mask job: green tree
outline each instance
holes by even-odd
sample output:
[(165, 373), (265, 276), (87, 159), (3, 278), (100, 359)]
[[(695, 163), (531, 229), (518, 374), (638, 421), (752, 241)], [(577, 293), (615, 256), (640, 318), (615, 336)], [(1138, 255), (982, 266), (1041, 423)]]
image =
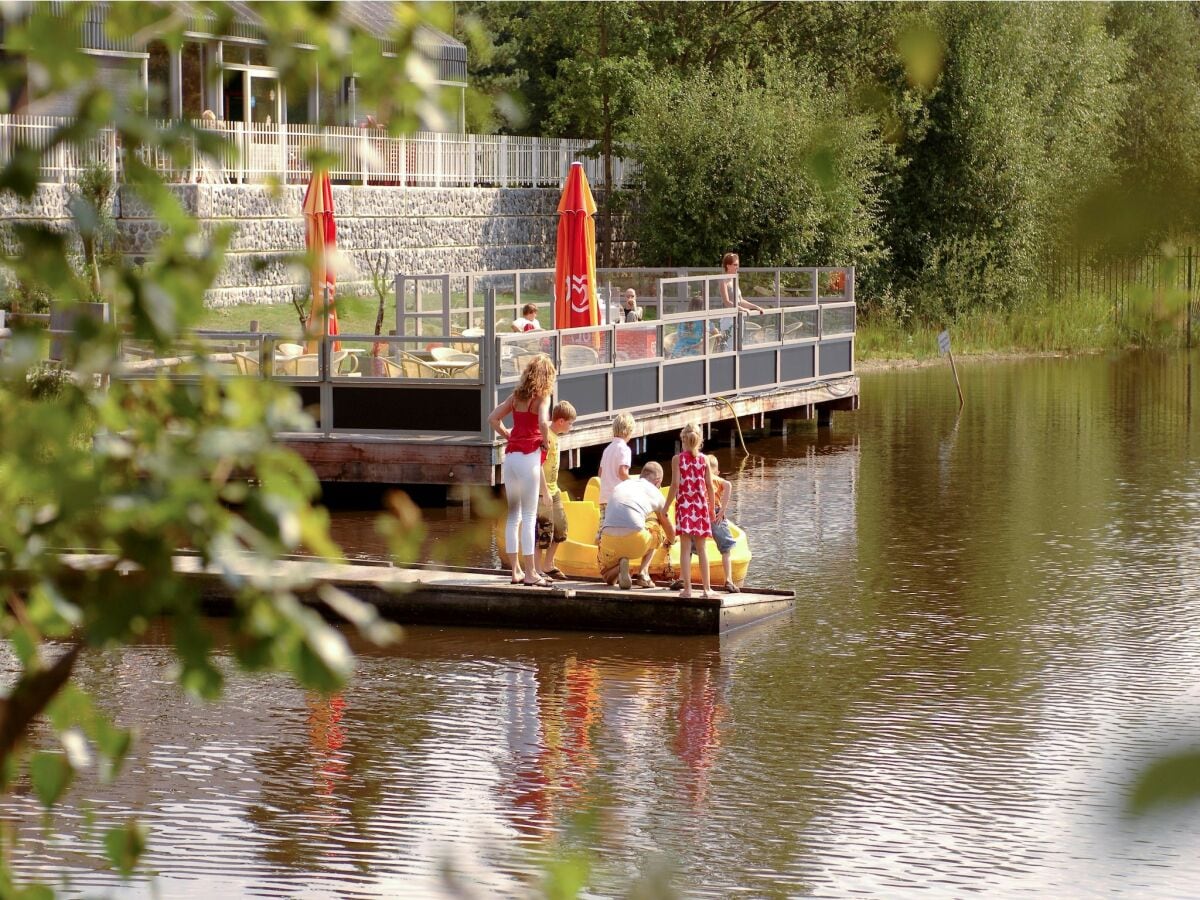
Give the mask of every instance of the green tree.
[[(66, 375), (51, 380), (32, 369), (42, 354), (42, 335), (19, 329), (4, 349), (0, 374), (0, 593), (5, 603), (0, 631), (20, 665), (0, 707), (0, 771), (6, 786), (25, 776), (48, 807), (68, 788), (75, 769), (96, 758), (103, 774), (114, 777), (131, 739), (71, 681), (74, 662), (85, 648), (117, 648), (163, 618), (173, 633), (181, 687), (205, 698), (219, 694), (223, 676), (213, 663), (196, 590), (174, 573), (172, 557), (189, 548), (235, 591), (234, 656), (243, 668), (286, 670), (307, 686), (331, 691), (347, 679), (353, 662), (342, 635), (299, 601), (294, 588), (273, 578), (264, 563), (290, 551), (340, 556), (328, 533), (326, 512), (314, 505), (318, 484), (297, 456), (274, 445), (273, 432), (305, 427), (306, 419), (290, 392), (256, 379), (222, 380), (192, 333), (231, 236), (228, 228), (205, 233), (144, 160), (167, 155), (184, 169), (194, 149), (211, 154), (221, 149), (215, 136), (179, 123), (160, 129), (140, 112), (138, 97), (126, 109), (96, 76), (95, 60), (61, 37), (80, 33), (89, 4), (40, 5), (5, 22), (5, 46), (39, 74), (34, 90), (77, 98), (74, 117), (40, 146), (16, 145), (0, 171), (0, 191), (26, 199), (34, 196), (42, 155), (101, 141), (105, 127), (115, 128), (123, 155), (124, 185), (159, 219), (163, 236), (137, 267), (113, 254), (89, 252), (83, 279), (74, 270), (68, 237), (44, 227), (12, 225), (21, 252), (0, 262), (8, 278), (63, 300), (104, 298), (121, 327), (82, 319), (66, 347)], [(376, 39), (347, 25), (335, 3), (256, 3), (270, 42), (268, 56), (291, 91), (334, 87), (343, 72), (356, 71), (362, 93), (394, 131), (414, 127), (421, 98), (435, 96), (436, 86), (415, 81), (403, 63), (420, 24), (448, 27), (448, 7), (397, 3), (392, 46), (400, 58), (384, 56)], [(106, 27), (113, 36), (179, 45), (190, 22), (163, 4), (108, 4)], [(157, 353), (193, 356), (192, 380), (119, 380), (121, 341), (138, 340)], [(321, 594), (331, 608), (376, 641), (394, 636), (371, 608), (333, 590)], [(129, 873), (146, 839), (133, 822), (104, 836), (112, 866)], [(87, 184), (71, 208), (75, 228), (85, 237), (98, 234), (102, 200)], [(31, 752), (27, 740), (31, 723), (47, 716), (58, 746)], [(387, 533), (401, 544), (418, 525), (412, 508), (401, 506)], [(217, 33), (229, 22), (229, 5), (190, 4), (193, 14), (208, 14)], [(11, 873), (0, 863), (0, 895), (15, 895)], [(97, 554), (83, 561), (63, 558), (64, 548), (88, 548)], [(0, 70), (5, 97), (13, 87), (17, 66)]]
[(944, 67), (928, 91), (926, 126), (899, 145), (904, 176), (887, 198), (887, 242), (892, 250), (897, 282), (915, 292), (923, 315), (936, 320), (974, 305), (1006, 305), (1038, 289), (1036, 281), (1048, 252), (1070, 239), (1081, 202), (1113, 173), (1112, 151), (1126, 92), (1120, 83), (1127, 54), (1124, 44), (1105, 31), (1104, 7), (1087, 5), (957, 4), (932, 8), (928, 22), (944, 48)]
[(1122, 82), (1127, 91), (1113, 145), (1117, 168), (1114, 180), (1095, 197), (1100, 210), (1081, 221), (1081, 237), (1088, 241), (1113, 244), (1119, 249), (1144, 250), (1146, 244), (1169, 235), (1193, 234), (1200, 223), (1200, 21), (1195, 4), (1114, 3), (1108, 11), (1108, 30), (1128, 48), (1130, 56)]
[(637, 237), (646, 264), (718, 264), (723, 252), (737, 250), (745, 265), (813, 265), (833, 260), (870, 266), (880, 258), (874, 227), (878, 212), (877, 175), (885, 150), (870, 116), (848, 114), (844, 95), (827, 90), (811, 70), (774, 64), (756, 75), (733, 63), (717, 71), (700, 70), (685, 80), (666, 73), (647, 80), (640, 91), (629, 128), (630, 151), (643, 167), (643, 192), (640, 200)]

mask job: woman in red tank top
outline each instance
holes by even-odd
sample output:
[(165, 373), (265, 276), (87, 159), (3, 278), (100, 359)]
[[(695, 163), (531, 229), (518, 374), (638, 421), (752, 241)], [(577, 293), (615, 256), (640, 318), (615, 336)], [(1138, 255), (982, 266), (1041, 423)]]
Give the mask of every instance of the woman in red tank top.
[[(538, 586), (549, 586), (552, 582), (537, 571), (534, 559), (536, 514), (539, 494), (548, 494), (542, 471), (542, 463), (548, 442), (550, 404), (556, 378), (556, 369), (548, 356), (540, 353), (526, 366), (512, 394), (497, 406), (488, 417), (491, 428), (507, 441), (502, 466), (508, 509), (505, 531), (505, 551), (510, 557), (512, 582)], [(513, 422), (511, 430), (502, 421), (511, 414)]]

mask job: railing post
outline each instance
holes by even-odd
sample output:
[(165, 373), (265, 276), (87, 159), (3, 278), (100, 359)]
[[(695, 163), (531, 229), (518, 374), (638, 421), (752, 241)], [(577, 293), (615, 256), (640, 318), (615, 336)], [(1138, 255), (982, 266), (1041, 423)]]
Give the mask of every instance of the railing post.
[(288, 184), (288, 160), (287, 145), (288, 147), (287, 132), (288, 126), (284, 123), (278, 124), (278, 148), (279, 152), (278, 161), (278, 169), (283, 184)]
[(358, 144), (358, 150), (360, 182), (363, 186), (367, 185), (369, 179), (368, 172), (369, 140), (367, 134), (366, 129), (362, 129)]
[(407, 139), (402, 135), (399, 139), (399, 173), (401, 186), (407, 186), (408, 167), (407, 166)]
[(500, 185), (502, 187), (508, 187), (508, 139), (507, 135), (501, 135), (499, 141), (499, 163), (498, 170)]
[(110, 171), (115, 181), (121, 180), (120, 162), (118, 154), (117, 137), (115, 126), (107, 129), (106, 138), (106, 152), (108, 159)]
[(467, 186), (474, 187), (476, 182), (476, 142), (475, 135), (468, 135), (468, 154), (467, 177)]
[(398, 272), (395, 277), (394, 283), (394, 287), (396, 302), (396, 312), (395, 316), (396, 334), (404, 337), (406, 333), (404, 329), (406, 317), (405, 304), (406, 277), (403, 272)]
[(248, 159), (248, 143), (246, 139), (246, 131), (243, 123), (239, 121), (234, 123), (234, 142), (238, 152), (238, 168), (237, 173), (238, 179), (238, 183), (245, 184), (247, 179)]
[(534, 136), (532, 146), (532, 162), (531, 171), (532, 187), (538, 187), (540, 184), (540, 139)]
[(495, 440), (487, 419), (497, 402), (497, 385), (499, 362), (499, 353), (495, 331), (495, 287), (490, 287), (485, 291), (483, 334), (480, 346), (480, 371), (482, 384), (480, 402), (481, 424), (481, 440), (488, 444)]
[(329, 328), (331, 293), (329, 285), (325, 284), (322, 289), (323, 297), (322, 320), (322, 332), (319, 347), (318, 365), (321, 430), (326, 437), (331, 436), (332, 424), (332, 392), (331, 349)]
[(442, 137), (441, 133), (435, 133), (434, 138), (434, 187), (441, 187), (444, 167)]

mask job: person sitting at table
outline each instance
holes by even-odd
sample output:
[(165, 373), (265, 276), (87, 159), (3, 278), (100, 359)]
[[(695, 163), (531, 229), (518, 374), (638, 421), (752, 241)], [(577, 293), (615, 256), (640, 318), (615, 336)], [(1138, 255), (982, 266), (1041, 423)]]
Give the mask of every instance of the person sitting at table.
[(529, 303), (523, 306), (521, 312), (521, 316), (513, 321), (512, 328), (514, 332), (523, 333), (542, 329), (537, 316), (538, 311), (536, 305)]
[(643, 310), (638, 306), (636, 290), (632, 287), (625, 290), (622, 314), (622, 320), (627, 323), (632, 322), (640, 322), (643, 318)]
[[(670, 354), (672, 358), (677, 358), (696, 355), (702, 353), (702, 343), (705, 338), (706, 332), (707, 320), (703, 319), (695, 319), (677, 324), (675, 341)], [(689, 304), (689, 311), (694, 312), (704, 311), (704, 299), (697, 295), (691, 298)]]

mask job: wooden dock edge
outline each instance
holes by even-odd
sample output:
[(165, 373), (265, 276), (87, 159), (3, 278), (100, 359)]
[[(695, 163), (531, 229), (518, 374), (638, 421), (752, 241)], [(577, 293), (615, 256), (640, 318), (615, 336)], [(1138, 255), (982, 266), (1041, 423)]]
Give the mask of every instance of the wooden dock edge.
[[(303, 602), (333, 617), (316, 593), (321, 585), (331, 585), (377, 608), (384, 618), (403, 624), (688, 635), (721, 635), (793, 610), (795, 592), (779, 590), (748, 590), (738, 594), (720, 594), (708, 600), (699, 597), (683, 600), (667, 589), (621, 591), (595, 581), (565, 581), (547, 589), (510, 584), (507, 574), (494, 570), (441, 568), (430, 566), (398, 567), (285, 559), (263, 564), (249, 558), (232, 574), (239, 580), (266, 585), (288, 585)], [(215, 615), (227, 614), (236, 599), (236, 588), (229, 584), (230, 574), (207, 566), (196, 556), (175, 556), (174, 570), (197, 588), (206, 610)], [(105, 557), (74, 553), (64, 558), (81, 570), (105, 562)]]

